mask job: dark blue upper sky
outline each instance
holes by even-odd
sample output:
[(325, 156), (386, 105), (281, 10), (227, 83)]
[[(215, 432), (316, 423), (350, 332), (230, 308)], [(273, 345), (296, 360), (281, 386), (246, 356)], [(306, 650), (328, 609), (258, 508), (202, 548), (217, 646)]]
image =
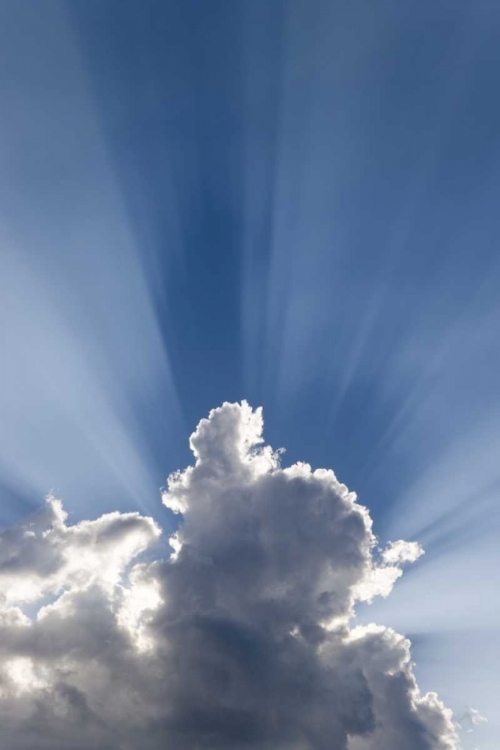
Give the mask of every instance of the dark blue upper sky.
[[(496, 37), (500, 13), (492, 3), (404, 2), (145, 2), (39, 2), (28, 14), (21, 4), (3, 2), (1, 85), (4, 99), (2, 221), (8, 271), (5, 283), (19, 308), (6, 304), (5, 390), (29, 408), (5, 450), (6, 469), (29, 449), (45, 467), (26, 485), (24, 495), (59, 487), (78, 513), (89, 486), (72, 480), (75, 457), (97, 427), (81, 400), (91, 380), (102, 399), (100, 437), (106, 445), (112, 410), (116, 433), (131, 430), (142, 468), (156, 487), (168, 471), (187, 458), (185, 439), (199, 418), (223, 400), (246, 399), (264, 406), (269, 440), (288, 447), (289, 457), (332, 466), (381, 517), (439, 459), (475, 430), (487, 437), (498, 400), (498, 347), (496, 342), (499, 220), (497, 207), (500, 56)], [(128, 463), (123, 445), (107, 452), (100, 444), (93, 449), (106, 463)], [(56, 402), (46, 434), (47, 380)], [(86, 476), (96, 474), (90, 454), (81, 458)], [(20, 380), (16, 375), (23, 358), (33, 364)], [(110, 505), (121, 488), (109, 478)], [(16, 490), (6, 470), (6, 493)], [(60, 378), (68, 394), (62, 410)], [(135, 486), (124, 503), (137, 502)]]
[[(371, 509), (379, 534), (421, 539), (428, 552), (422, 570), (433, 562), (450, 571), (457, 549), (470, 556), (478, 543), (485, 554), (465, 585), (483, 584), (497, 563), (491, 534), (498, 532), (499, 373), (500, 190), (500, 7), (491, 0), (344, 0), (133, 0), (41, 0), (32, 4), (3, 0), (0, 4), (1, 175), (0, 202), (2, 265), (0, 484), (5, 522), (37, 505), (50, 489), (61, 495), (76, 519), (119, 507), (145, 510), (170, 523), (157, 492), (167, 473), (188, 463), (187, 437), (201, 417), (223, 401), (245, 399), (263, 407), (268, 441), (287, 448), (286, 461), (303, 460), (333, 469)], [(500, 613), (483, 610), (490, 627)]]
[[(261, 2), (107, 3), (87, 1), (69, 5), (71, 21), (108, 157), (146, 274), (188, 430), (214, 404), (243, 397), (264, 406), (270, 440), (287, 445), (291, 456), (329, 465), (359, 490), (370, 505), (389, 504), (436, 450), (445, 450), (456, 430), (464, 430), (497, 395), (498, 354), (475, 340), (497, 301), (497, 198), (500, 60), (496, 29), (500, 14), (491, 3), (406, 2)], [(398, 449), (394, 442), (414, 426), (426, 432), (425, 446), (419, 433)], [(389, 463), (382, 482), (371, 471), (380, 460)], [(444, 416), (425, 406), (435, 395)]]

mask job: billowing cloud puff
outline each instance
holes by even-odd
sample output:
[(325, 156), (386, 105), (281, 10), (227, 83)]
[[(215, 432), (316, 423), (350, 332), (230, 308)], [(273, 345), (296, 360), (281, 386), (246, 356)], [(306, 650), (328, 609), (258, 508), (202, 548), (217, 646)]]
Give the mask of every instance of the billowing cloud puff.
[[(42, 512), (19, 527), (3, 532), (0, 541), (0, 747), (10, 750), (136, 750), (223, 750), (452, 750), (458, 746), (451, 715), (434, 694), (420, 695), (412, 670), (409, 641), (389, 629), (376, 625), (352, 628), (350, 624), (356, 602), (388, 595), (405, 562), (414, 562), (423, 551), (417, 545), (398, 541), (380, 551), (368, 512), (330, 470), (313, 470), (305, 463), (282, 469), (279, 455), (262, 442), (262, 413), (243, 404), (225, 404), (201, 421), (190, 440), (196, 463), (169, 478), (163, 503), (181, 516), (170, 559), (147, 562), (137, 557), (154, 544), (160, 532), (154, 521), (136, 514), (108, 514), (96, 520), (69, 526), (60, 502), (51, 498)], [(27, 616), (38, 602), (37, 616)]]

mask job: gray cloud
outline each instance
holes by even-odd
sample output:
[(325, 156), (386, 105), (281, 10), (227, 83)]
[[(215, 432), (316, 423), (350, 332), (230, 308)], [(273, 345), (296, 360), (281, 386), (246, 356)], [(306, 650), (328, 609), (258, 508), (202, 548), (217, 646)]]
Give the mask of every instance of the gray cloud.
[[(44, 510), (20, 526), (3, 532), (0, 541), (0, 746), (14, 750), (125, 750), (170, 748), (174, 750), (239, 750), (452, 750), (458, 746), (451, 715), (434, 694), (421, 695), (412, 672), (409, 641), (381, 626), (350, 627), (355, 602), (388, 595), (405, 562), (412, 562), (422, 553), (418, 546), (400, 541), (379, 551), (369, 513), (329, 470), (313, 470), (305, 463), (282, 469), (279, 455), (262, 442), (262, 413), (243, 404), (225, 404), (201, 421), (191, 439), (195, 465), (170, 476), (163, 503), (181, 515), (179, 529), (172, 539), (171, 559), (140, 562), (140, 553), (153, 546), (161, 531), (152, 520), (136, 514), (112, 514), (70, 526), (60, 502), (50, 497)], [(24, 605), (35, 602), (44, 604), (32, 619), (23, 612)]]

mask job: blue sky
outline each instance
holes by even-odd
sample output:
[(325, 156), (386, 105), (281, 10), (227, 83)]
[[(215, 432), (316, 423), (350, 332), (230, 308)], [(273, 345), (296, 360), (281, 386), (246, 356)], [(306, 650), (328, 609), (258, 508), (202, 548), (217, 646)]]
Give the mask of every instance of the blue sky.
[(498, 693), (500, 612), (494, 593), (498, 586), (500, 402), (499, 299), (500, 76), (499, 9), (491, 0), (461, 1), (204, 0), (164, 1), (95, 0), (0, 2), (0, 161), (1, 318), (0, 323), (0, 520), (8, 524), (40, 506), (49, 491), (59, 494), (74, 520), (113, 510), (141, 510), (173, 529), (174, 519), (158, 500), (166, 474), (189, 463), (187, 439), (199, 419), (224, 401), (246, 400), (264, 408), (266, 440), (287, 449), (284, 461), (331, 467), (368, 507), (381, 540), (403, 537), (419, 541), (427, 551), (389, 598), (369, 610), (412, 637), (422, 684), (436, 687), (450, 705), (474, 705), (490, 720), (475, 733), (470, 747), (492, 748), (499, 735)]

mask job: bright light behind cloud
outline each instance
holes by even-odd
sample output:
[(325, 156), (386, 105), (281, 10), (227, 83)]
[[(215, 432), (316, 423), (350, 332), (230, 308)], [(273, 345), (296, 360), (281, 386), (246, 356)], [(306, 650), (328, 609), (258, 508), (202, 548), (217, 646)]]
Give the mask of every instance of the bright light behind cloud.
[[(45, 511), (2, 534), (0, 568), (3, 596), (1, 605), (0, 738), (2, 746), (17, 749), (102, 747), (111, 748), (222, 748), (290, 748), (365, 750), (453, 750), (459, 746), (451, 714), (433, 692), (421, 694), (413, 675), (409, 641), (391, 629), (376, 625), (349, 627), (356, 601), (389, 593), (403, 563), (417, 558), (421, 550), (400, 541), (379, 553), (368, 512), (330, 470), (313, 470), (305, 463), (282, 469), (279, 455), (262, 442), (262, 413), (245, 403), (225, 404), (200, 422), (190, 442), (196, 463), (170, 477), (163, 503), (182, 514), (173, 555), (167, 560), (140, 562), (136, 557), (155, 543), (160, 530), (152, 520), (139, 515), (114, 513), (70, 526), (60, 502), (49, 498)], [(49, 590), (56, 596), (33, 620), (21, 616), (17, 606), (43, 597)]]
[[(258, 522), (240, 515), (232, 507), (212, 502), (216, 482), (240, 469), (248, 484), (268, 481), (333, 487), (332, 475), (308, 467), (329, 464), (366, 500), (380, 538), (359, 578), (346, 587), (358, 602), (354, 644), (366, 639), (403, 665), (408, 696), (417, 704), (404, 640), (368, 626), (374, 620), (410, 637), (421, 692), (434, 691), (461, 716), (471, 704), (489, 719), (462, 733), (464, 749), (497, 750), (500, 735), (499, 690), (499, 473), (500, 421), (498, 153), (500, 67), (499, 10), (488, 0), (355, 3), (326, 0), (184, 0), (112, 0), (69, 0), (34, 4), (2, 0), (0, 10), (2, 118), (0, 124), (0, 501), (3, 523), (25, 519), (4, 534), (0, 553), (1, 627), (8, 633), (4, 697), (15, 693), (7, 750), (35, 749), (48, 715), (89, 728), (85, 747), (101, 747), (110, 724), (143, 709), (153, 747), (171, 732), (185, 733), (194, 700), (201, 745), (227, 725), (233, 675), (246, 646), (266, 664), (267, 644), (219, 623), (195, 625), (195, 613), (216, 601), (230, 620), (241, 603), (225, 569), (223, 605), (207, 568), (205, 525), (222, 551), (234, 531), (241, 545), (241, 574), (251, 597), (250, 573), (267, 560), (277, 577), (265, 577), (263, 594), (292, 608), (293, 587), (311, 580), (299, 569), (288, 579), (265, 518), (262, 550), (248, 549)], [(291, 467), (282, 470), (273, 450), (247, 450), (260, 431), (261, 414), (244, 409), (237, 434), (228, 430), (230, 411), (201, 423), (192, 440), (197, 465), (171, 476), (165, 509), (156, 502), (165, 472), (185, 463), (183, 411), (193, 423), (215, 403), (244, 398), (264, 406), (273, 443), (288, 445)], [(167, 565), (136, 560), (141, 551), (154, 558), (160, 519), (175, 551)], [(315, 683), (317, 663), (302, 654), (296, 670), (303, 678), (290, 702), (302, 713), (300, 691)], [(247, 732), (262, 705), (248, 685), (234, 698), (256, 702), (230, 721)], [(193, 684), (185, 685), (170, 644), (188, 651), (181, 636), (191, 639)], [(217, 722), (202, 700), (201, 687), (215, 680), (225, 698)], [(347, 617), (343, 609), (317, 618), (333, 639)], [(207, 640), (229, 651), (216, 663), (202, 659)], [(279, 707), (256, 722), (259, 727), (287, 723)], [(27, 515), (48, 492), (64, 499), (66, 511), (53, 497), (27, 521)], [(164, 667), (174, 679), (173, 704), (165, 700)], [(190, 549), (197, 572), (179, 582)], [(298, 650), (305, 636), (296, 622), (289, 631)], [(293, 737), (282, 749), (304, 750), (307, 739)], [(359, 697), (357, 678), (348, 670), (348, 690)], [(350, 720), (339, 698), (332, 716)], [(430, 697), (420, 711), (441, 712)], [(218, 449), (205, 450), (216, 427)], [(281, 680), (286, 664), (268, 670)], [(129, 677), (115, 688), (122, 665)], [(170, 711), (166, 729), (159, 704)], [(63, 726), (60, 749), (68, 750)]]

